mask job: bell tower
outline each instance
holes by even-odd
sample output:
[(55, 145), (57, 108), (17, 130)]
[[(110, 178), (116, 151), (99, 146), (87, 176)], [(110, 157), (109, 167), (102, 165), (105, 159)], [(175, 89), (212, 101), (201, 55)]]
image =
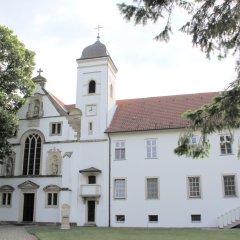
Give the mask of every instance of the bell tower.
[(110, 123), (116, 107), (115, 90), (115, 82), (117, 71), (117, 69), (108, 52), (105, 45), (100, 42), (98, 34), (97, 40), (95, 43), (83, 49), (81, 57), (77, 61), (77, 84), (76, 107), (82, 111), (81, 132), (81, 140), (101, 139), (106, 137), (104, 132)]

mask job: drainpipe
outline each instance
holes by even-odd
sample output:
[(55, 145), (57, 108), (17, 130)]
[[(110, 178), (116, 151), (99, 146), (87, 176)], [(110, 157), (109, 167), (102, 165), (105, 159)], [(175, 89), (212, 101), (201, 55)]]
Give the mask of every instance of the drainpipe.
[(108, 227), (111, 227), (111, 138), (108, 132), (109, 146), (109, 197), (108, 195), (109, 199), (109, 204), (108, 208), (109, 206), (108, 212), (109, 210), (109, 220)]

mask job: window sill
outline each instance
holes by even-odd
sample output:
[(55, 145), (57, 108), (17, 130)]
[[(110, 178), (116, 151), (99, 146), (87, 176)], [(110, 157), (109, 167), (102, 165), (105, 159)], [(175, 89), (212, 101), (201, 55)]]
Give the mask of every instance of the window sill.
[(228, 153), (226, 154), (220, 154), (220, 156), (231, 156), (236, 155), (232, 153)]
[(9, 205), (1, 205), (0, 208), (11, 208), (13, 206)]
[(154, 157), (150, 158), (145, 158), (145, 160), (152, 159), (160, 159), (157, 157)]
[(239, 197), (236, 195), (232, 195), (234, 196), (224, 196), (224, 199), (228, 199), (237, 198)]
[(46, 208), (55, 208), (55, 209), (59, 207), (57, 206), (53, 205), (55, 206), (51, 205), (47, 205)]
[(114, 161), (123, 161), (127, 159), (125, 158), (121, 159), (114, 159)]

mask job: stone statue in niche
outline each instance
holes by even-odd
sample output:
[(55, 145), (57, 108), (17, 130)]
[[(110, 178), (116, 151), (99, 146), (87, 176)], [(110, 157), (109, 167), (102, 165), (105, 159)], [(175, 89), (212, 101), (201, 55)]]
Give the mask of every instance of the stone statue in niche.
[(6, 162), (6, 176), (13, 176), (14, 168), (14, 162), (13, 164), (14, 161), (12, 157), (9, 157)]
[(12, 176), (14, 175), (15, 159), (15, 153), (12, 154), (12, 155), (8, 157), (3, 161), (2, 170), (2, 176)]
[(37, 93), (32, 97), (31, 96), (30, 100), (28, 108), (28, 112), (26, 113), (26, 117), (29, 118), (39, 118), (43, 116), (43, 108), (42, 95)]
[(57, 156), (54, 155), (53, 157), (52, 164), (52, 173), (53, 175), (57, 175), (58, 173), (58, 160)]
[(53, 148), (55, 149), (50, 149), (48, 152), (47, 164), (46, 169), (47, 175), (57, 175), (61, 174), (61, 164), (62, 160), (61, 151), (59, 149)]

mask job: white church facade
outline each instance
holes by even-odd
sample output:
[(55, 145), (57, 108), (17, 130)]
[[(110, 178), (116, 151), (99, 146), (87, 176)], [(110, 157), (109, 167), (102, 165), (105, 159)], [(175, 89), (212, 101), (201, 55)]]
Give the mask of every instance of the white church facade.
[[(46, 79), (40, 74), (32, 80), (37, 84), (34, 94), (18, 112), (19, 129), (15, 137), (9, 140), (13, 146), (13, 155), (3, 160), (0, 166), (0, 222), (20, 223), (24, 222), (37, 223), (61, 223), (63, 218), (63, 206), (67, 206), (70, 223), (80, 226), (143, 227), (231, 227), (240, 224), (240, 162), (238, 158), (240, 131), (234, 131), (234, 142), (230, 141), (229, 132), (216, 133), (208, 137), (211, 145), (209, 158), (197, 159), (176, 156), (173, 151), (177, 145), (178, 137), (188, 124), (180, 115), (188, 109), (195, 109), (211, 101), (218, 93), (205, 93), (121, 100), (115, 99), (117, 69), (105, 46), (98, 39), (95, 43), (85, 48), (77, 62), (77, 75), (76, 104), (65, 105), (46, 89)], [(199, 137), (197, 132), (192, 139), (194, 145)]]

